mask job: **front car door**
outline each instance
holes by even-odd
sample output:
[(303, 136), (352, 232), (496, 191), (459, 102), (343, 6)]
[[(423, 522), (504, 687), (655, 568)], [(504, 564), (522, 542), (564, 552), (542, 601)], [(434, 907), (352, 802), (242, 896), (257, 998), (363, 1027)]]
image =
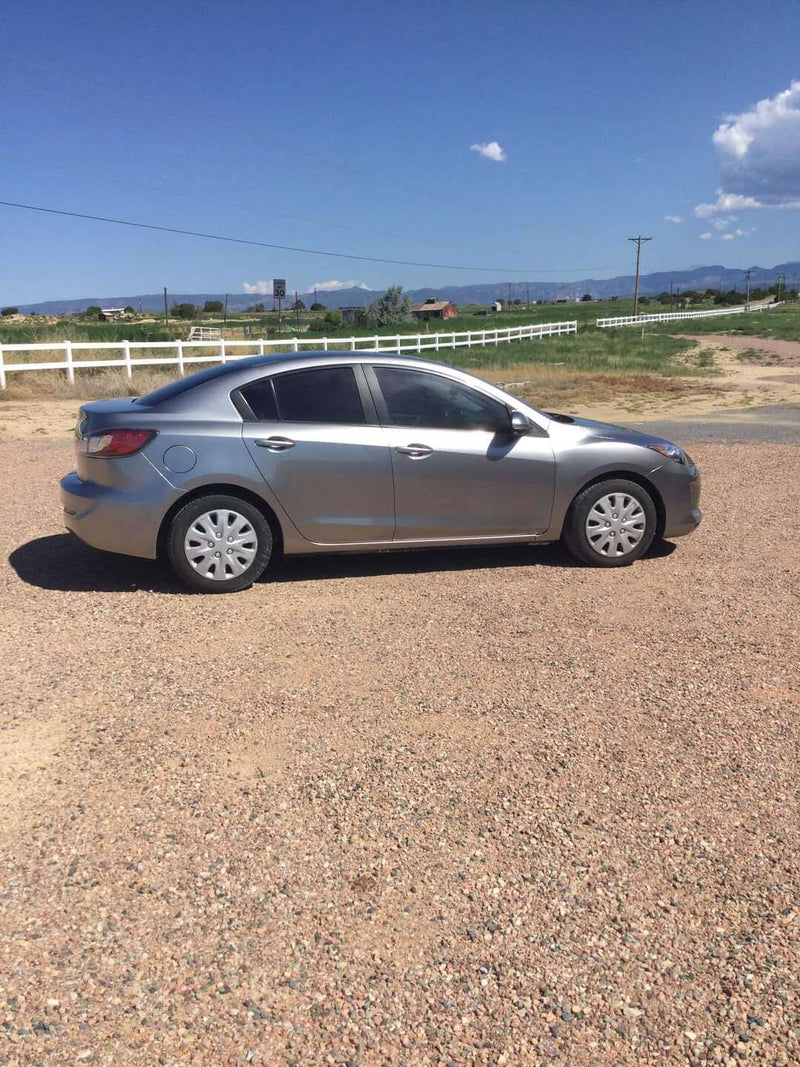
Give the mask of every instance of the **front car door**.
[(530, 435), (516, 436), (511, 433), (509, 409), (500, 400), (438, 372), (398, 366), (374, 364), (367, 371), (381, 420), (386, 429), (394, 475), (396, 541), (525, 537), (543, 532), (550, 525), (555, 473), (552, 448), (548, 437), (532, 426)]
[(239, 389), (239, 402), (244, 416), (243, 439), (261, 474), (303, 537), (314, 544), (333, 545), (392, 540), (394, 528), (394, 505), (391, 460), (384, 433), (377, 420), (361, 367), (338, 364), (278, 373), (258, 379)]

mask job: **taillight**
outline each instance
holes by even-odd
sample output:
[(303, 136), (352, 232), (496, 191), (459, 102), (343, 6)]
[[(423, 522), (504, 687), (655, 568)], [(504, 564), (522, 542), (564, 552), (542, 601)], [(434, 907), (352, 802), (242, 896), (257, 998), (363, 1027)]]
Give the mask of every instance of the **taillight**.
[(123, 429), (111, 429), (99, 434), (93, 434), (81, 442), (83, 452), (93, 457), (118, 457), (130, 455), (139, 451), (155, 437), (155, 431), (149, 430)]

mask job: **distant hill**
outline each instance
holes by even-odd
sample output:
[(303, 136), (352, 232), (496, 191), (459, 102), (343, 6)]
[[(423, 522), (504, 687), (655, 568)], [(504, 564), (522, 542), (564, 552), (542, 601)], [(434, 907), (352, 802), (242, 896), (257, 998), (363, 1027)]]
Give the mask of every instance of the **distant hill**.
[[(574, 300), (589, 292), (595, 299), (624, 298), (633, 296), (634, 276), (626, 275), (608, 279), (586, 279), (570, 282), (548, 281), (516, 281), (511, 283), (512, 298), (524, 300)], [(721, 288), (728, 290), (735, 286), (743, 291), (745, 284), (745, 270), (712, 265), (643, 275), (640, 280), (640, 294), (651, 296), (670, 290), (670, 285), (685, 289)], [(130, 295), (92, 296), (74, 300), (54, 300), (18, 306), (23, 314), (57, 315), (79, 312), (91, 305), (111, 307), (128, 305), (149, 312), (163, 311), (163, 293)], [(438, 288), (428, 287), (406, 291), (416, 303), (430, 298), (451, 300), (457, 304), (487, 304), (498, 298), (505, 302), (509, 296), (509, 282), (495, 282), (467, 285), (448, 285)], [(366, 305), (380, 295), (380, 291), (352, 288), (328, 292), (318, 291), (318, 300), (330, 308)], [(800, 262), (787, 262), (770, 268), (752, 267), (751, 286), (775, 284), (778, 274), (783, 273), (790, 285), (794, 276), (800, 276)], [(271, 308), (272, 297), (243, 293), (228, 295), (229, 313), (241, 313), (259, 301)], [(169, 293), (169, 303), (187, 302), (202, 306), (206, 300), (225, 300), (225, 294), (207, 293)], [(307, 306), (314, 300), (314, 293), (300, 293)]]

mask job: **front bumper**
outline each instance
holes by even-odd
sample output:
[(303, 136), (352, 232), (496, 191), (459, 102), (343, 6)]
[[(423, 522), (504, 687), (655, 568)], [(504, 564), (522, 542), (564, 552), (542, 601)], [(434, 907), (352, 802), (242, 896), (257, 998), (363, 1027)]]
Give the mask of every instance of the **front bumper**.
[(66, 527), (88, 545), (98, 549), (150, 559), (156, 558), (158, 535), (163, 517), (171, 505), (182, 494), (162, 478), (156, 476), (138, 491), (122, 490), (82, 478), (73, 470), (61, 480), (60, 491)]
[(686, 467), (677, 463), (661, 470), (662, 477), (658, 480), (665, 511), (665, 525), (663, 537), (672, 538), (688, 535), (695, 531), (702, 521), (702, 512), (699, 507), (701, 488), (700, 476), (695, 466)]

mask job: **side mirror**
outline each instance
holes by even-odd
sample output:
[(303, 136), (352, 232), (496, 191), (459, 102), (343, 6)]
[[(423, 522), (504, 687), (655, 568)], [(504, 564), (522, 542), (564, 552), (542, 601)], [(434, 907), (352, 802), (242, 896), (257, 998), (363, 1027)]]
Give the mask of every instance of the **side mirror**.
[(527, 417), (521, 412), (513, 409), (510, 413), (510, 423), (512, 435), (519, 436), (527, 435), (530, 431), (531, 426)]

